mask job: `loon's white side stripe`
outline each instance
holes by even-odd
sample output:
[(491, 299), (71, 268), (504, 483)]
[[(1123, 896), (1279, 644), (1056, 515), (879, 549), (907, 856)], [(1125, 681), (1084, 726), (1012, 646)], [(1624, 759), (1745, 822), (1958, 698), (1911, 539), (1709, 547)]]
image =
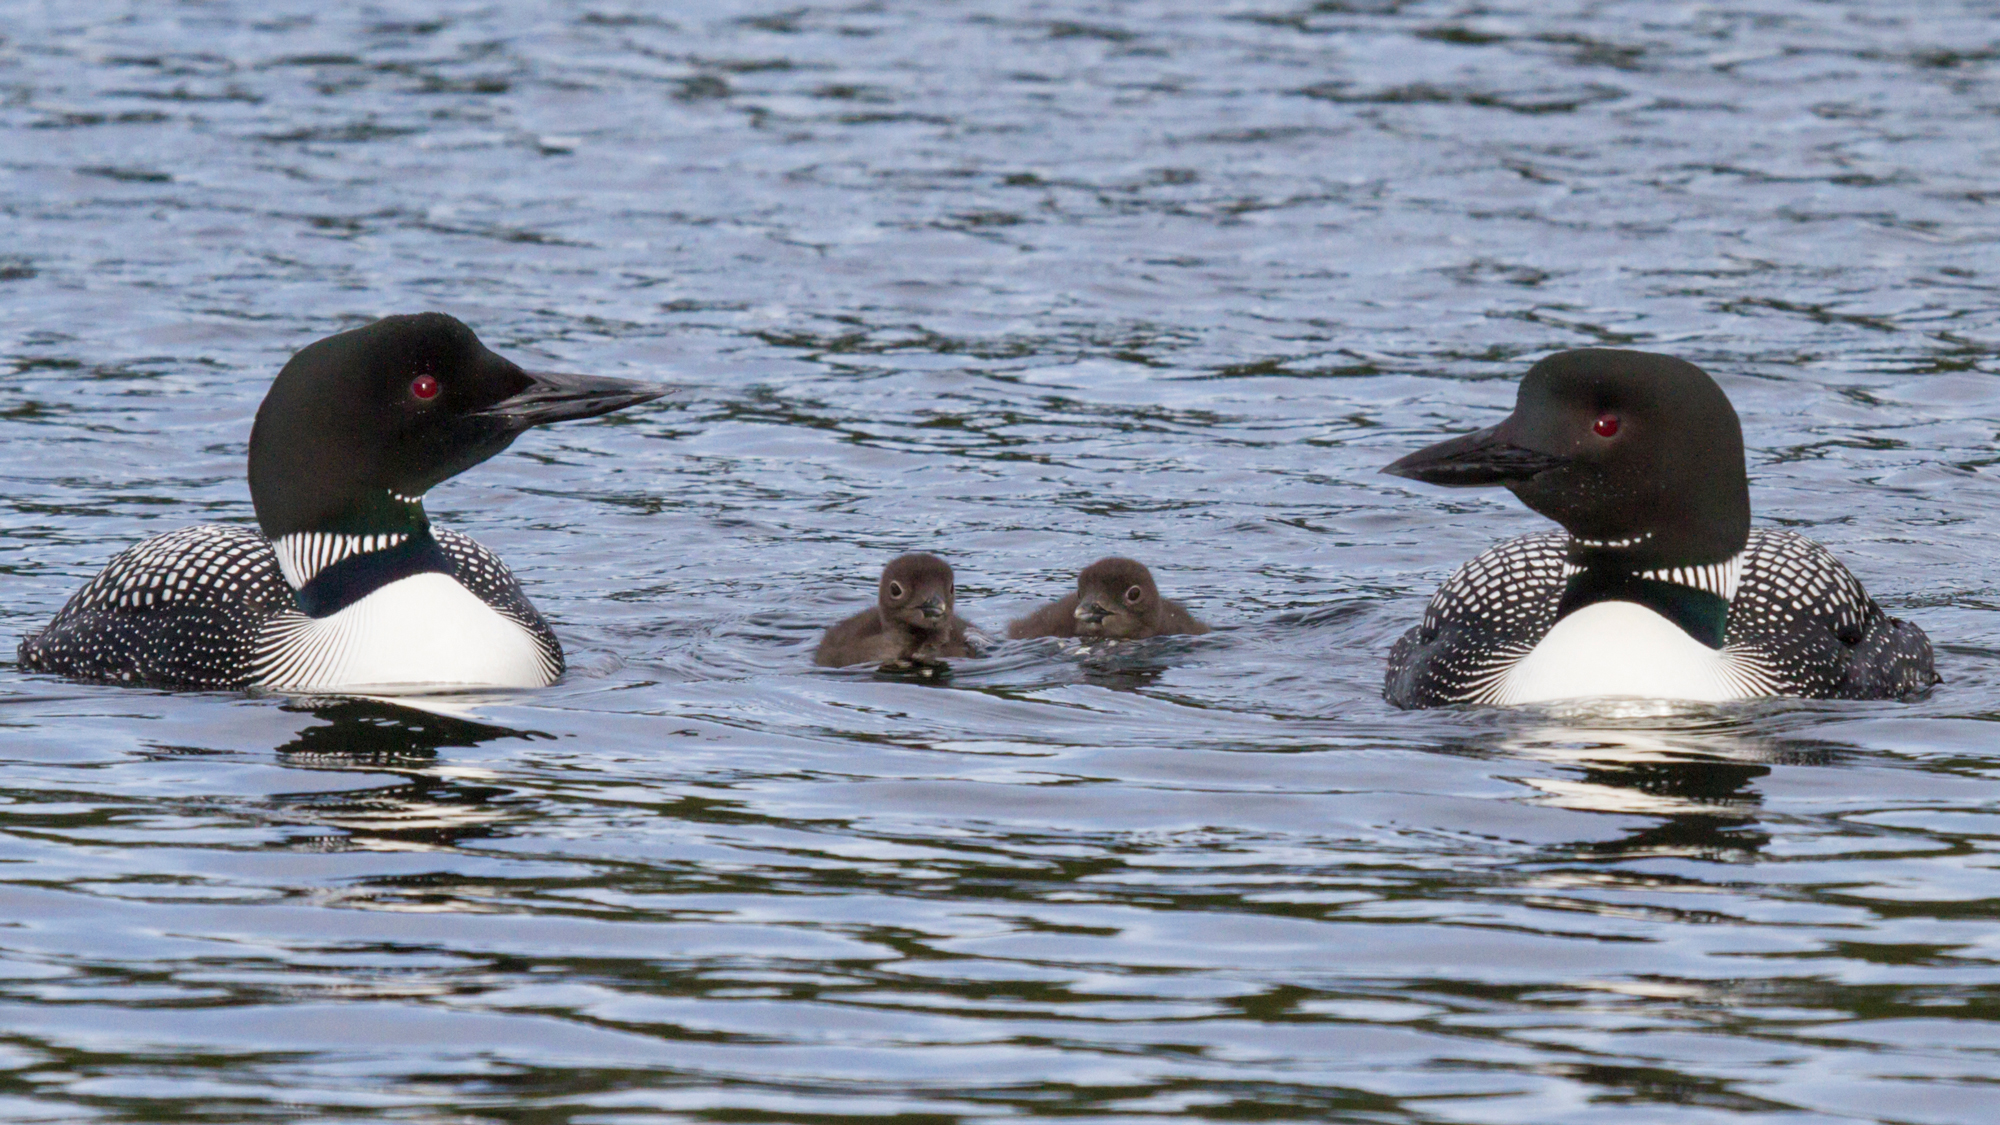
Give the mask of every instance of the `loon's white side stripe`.
[(404, 532), (358, 535), (317, 532), (302, 532), (284, 536), (272, 542), (281, 573), (294, 590), (303, 587), (328, 566), (354, 555), (391, 548), (407, 541), (410, 535)]

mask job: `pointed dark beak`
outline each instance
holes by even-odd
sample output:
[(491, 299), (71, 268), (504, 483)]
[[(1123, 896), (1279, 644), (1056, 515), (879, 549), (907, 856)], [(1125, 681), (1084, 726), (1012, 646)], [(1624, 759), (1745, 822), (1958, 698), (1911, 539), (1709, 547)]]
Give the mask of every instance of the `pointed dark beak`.
[(525, 389), (479, 412), (480, 416), (498, 419), (515, 431), (549, 423), (597, 416), (662, 397), (677, 388), (616, 378), (549, 372), (526, 372), (531, 382)]
[(1542, 453), (1513, 444), (1506, 433), (1506, 422), (1476, 432), (1440, 442), (1410, 454), (1383, 468), (1381, 472), (1437, 485), (1454, 486), (1503, 485), (1524, 482), (1545, 471), (1571, 463), (1567, 457)]
[(1103, 620), (1109, 616), (1111, 611), (1097, 600), (1093, 599), (1080, 603), (1074, 612), (1074, 617), (1080, 622), (1093, 625), (1101, 624)]
[(935, 621), (945, 616), (945, 607), (942, 599), (937, 596), (933, 596), (915, 607), (924, 617), (928, 621)]

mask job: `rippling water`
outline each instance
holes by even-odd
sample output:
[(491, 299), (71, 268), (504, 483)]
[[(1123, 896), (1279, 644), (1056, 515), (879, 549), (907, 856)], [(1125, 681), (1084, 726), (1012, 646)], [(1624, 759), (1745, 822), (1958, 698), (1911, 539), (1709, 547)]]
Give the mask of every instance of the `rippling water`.
[[(11, 4), (0, 22), (1, 631), (7, 652), (122, 544), (190, 522), (252, 520), (241, 470), (250, 418), (275, 369), (304, 342), (386, 312), (444, 309), (523, 362), (686, 383), (678, 399), (544, 432), (431, 494), (432, 517), (498, 549), (565, 637), (574, 670), (548, 691), (407, 705), (101, 689), (0, 670), (0, 1117), (128, 1120), (951, 1121), (999, 1116), (1471, 1122), (1986, 1120), (2000, 1075), (1994, 720), (2000, 713), (2000, 357), (2000, 14), (1991, 3), (1461, 4), (1418, 2), (469, 4), (111, 3)], [(1716, 372), (1744, 416), (1759, 523), (1807, 529), (1937, 641), (1946, 684), (1920, 705), (1771, 703), (1687, 712), (1392, 712), (1377, 694), (1385, 649), (1453, 566), (1496, 539), (1545, 526), (1506, 495), (1429, 490), (1374, 471), (1417, 445), (1498, 419), (1533, 357), (1596, 342), (1675, 352)], [(918, 548), (955, 562), (963, 613), (991, 629), (1060, 592), (1097, 555), (1135, 554), (1218, 632), (1104, 652), (1012, 641), (936, 685), (810, 667), (817, 629), (868, 601), (882, 560)]]

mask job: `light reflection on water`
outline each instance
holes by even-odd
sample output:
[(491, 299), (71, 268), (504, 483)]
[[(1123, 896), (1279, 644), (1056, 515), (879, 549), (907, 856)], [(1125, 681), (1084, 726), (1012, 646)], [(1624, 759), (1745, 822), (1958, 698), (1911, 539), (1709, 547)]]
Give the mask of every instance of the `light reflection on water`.
[[(1252, 4), (1239, 5), (316, 8), (88, 4), (18, 13), (0, 33), (2, 247), (5, 632), (36, 626), (119, 545), (187, 522), (251, 518), (240, 475), (249, 420), (272, 371), (300, 344), (369, 315), (442, 307), (524, 361), (690, 383), (677, 399), (544, 433), (431, 494), (432, 515), (499, 550), (567, 642), (573, 673), (546, 692), (393, 700), (174, 695), (1, 675), (0, 1116), (12, 1118), (929, 1119), (1016, 1115), (1445, 1121), (1980, 1120), (1992, 1078), (1996, 515), (1992, 12), (1983, 6)], [(1533, 356), (1592, 342), (1674, 351), (1715, 371), (1744, 416), (1759, 521), (1808, 530), (1937, 641), (1946, 684), (1924, 703), (1394, 713), (1378, 698), (1383, 654), (1450, 568), (1496, 539), (1542, 526), (1507, 497), (1423, 489), (1375, 473), (1403, 451), (1498, 419)], [(817, 629), (868, 600), (882, 560), (914, 548), (952, 561), (964, 614), (996, 632), (1104, 553), (1135, 555), (1217, 632), (1108, 650), (1008, 641), (935, 683), (809, 666)]]

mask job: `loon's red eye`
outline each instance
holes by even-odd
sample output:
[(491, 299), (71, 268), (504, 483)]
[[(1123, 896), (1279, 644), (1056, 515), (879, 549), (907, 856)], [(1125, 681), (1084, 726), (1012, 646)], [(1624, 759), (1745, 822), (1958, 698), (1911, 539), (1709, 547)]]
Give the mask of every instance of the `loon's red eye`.
[(1618, 416), (1609, 412), (1600, 416), (1594, 424), (1593, 431), (1600, 437), (1609, 438), (1615, 436), (1620, 430), (1620, 420)]
[(414, 379), (410, 385), (410, 391), (413, 396), (421, 400), (429, 400), (435, 398), (440, 390), (440, 385), (437, 379), (429, 374), (423, 374)]

